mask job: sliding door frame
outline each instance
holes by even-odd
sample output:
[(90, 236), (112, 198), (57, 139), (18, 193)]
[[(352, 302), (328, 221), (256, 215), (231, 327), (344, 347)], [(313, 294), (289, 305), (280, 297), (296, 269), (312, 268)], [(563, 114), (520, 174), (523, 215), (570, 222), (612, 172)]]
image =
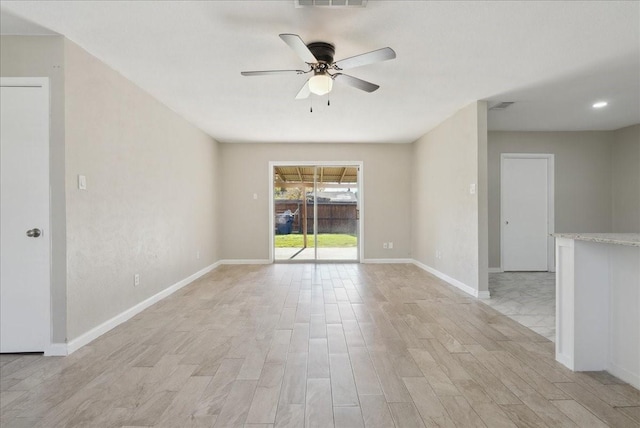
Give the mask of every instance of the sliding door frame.
[[(363, 161), (269, 161), (268, 166), (269, 200), (269, 262), (274, 263), (275, 258), (274, 254), (275, 236), (274, 238), (275, 222), (274, 212), (275, 208), (274, 197), (274, 168), (277, 166), (306, 166), (331, 167), (358, 166), (358, 174), (358, 215), (358, 260), (353, 262), (362, 262), (364, 253), (364, 238), (363, 234), (364, 228), (364, 187), (363, 176), (364, 168)], [(316, 250), (316, 259), (313, 263), (324, 262), (321, 260), (317, 260), (317, 247)], [(314, 216), (314, 221), (317, 221), (317, 216)], [(317, 230), (314, 226), (314, 235)]]

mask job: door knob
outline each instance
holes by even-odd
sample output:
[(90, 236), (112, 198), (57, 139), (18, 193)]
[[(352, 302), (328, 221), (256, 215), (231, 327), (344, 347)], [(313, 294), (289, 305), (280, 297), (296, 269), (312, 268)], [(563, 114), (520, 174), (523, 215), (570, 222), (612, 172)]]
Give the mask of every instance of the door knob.
[(26, 233), (27, 236), (30, 237), (36, 238), (40, 236), (41, 236), (42, 233), (40, 229), (36, 228), (29, 230)]

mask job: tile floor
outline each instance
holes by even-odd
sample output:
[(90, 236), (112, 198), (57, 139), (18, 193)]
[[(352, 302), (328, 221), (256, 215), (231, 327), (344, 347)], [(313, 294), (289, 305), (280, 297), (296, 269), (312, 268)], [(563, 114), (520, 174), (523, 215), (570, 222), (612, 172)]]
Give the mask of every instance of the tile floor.
[(504, 272), (489, 274), (489, 287), (491, 298), (483, 301), (494, 309), (554, 342), (555, 340), (555, 272)]
[[(174, 428), (179, 427), (299, 428), (303, 427), (386, 428), (445, 426), (458, 427), (638, 427), (640, 423), (640, 391), (605, 373), (574, 373), (555, 361), (553, 343), (481, 302), (412, 265), (315, 264), (278, 264), (251, 266), (223, 266), (164, 299), (66, 358), (36, 355), (0, 355), (0, 424), (3, 428), (26, 427)], [(511, 273), (499, 278), (515, 278)]]

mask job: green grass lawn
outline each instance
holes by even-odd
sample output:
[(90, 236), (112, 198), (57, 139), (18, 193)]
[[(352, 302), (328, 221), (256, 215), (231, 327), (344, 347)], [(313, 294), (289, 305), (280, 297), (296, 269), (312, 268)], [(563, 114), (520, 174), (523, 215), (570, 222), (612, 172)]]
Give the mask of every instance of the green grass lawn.
[[(357, 247), (357, 239), (355, 236), (346, 234), (318, 234), (318, 248), (330, 248)], [(303, 234), (290, 234), (288, 235), (275, 235), (275, 248), (303, 248)], [(314, 242), (313, 235), (309, 233), (307, 240), (309, 248), (314, 247)]]

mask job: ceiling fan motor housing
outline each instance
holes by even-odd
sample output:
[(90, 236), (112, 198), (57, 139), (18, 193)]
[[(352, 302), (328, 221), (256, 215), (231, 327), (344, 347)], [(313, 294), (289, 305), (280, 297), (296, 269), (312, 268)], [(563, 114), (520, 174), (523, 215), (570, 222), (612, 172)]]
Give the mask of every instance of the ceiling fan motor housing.
[(328, 65), (332, 64), (335, 53), (335, 48), (332, 44), (324, 42), (312, 42), (307, 45), (308, 48), (320, 64), (325, 63)]

